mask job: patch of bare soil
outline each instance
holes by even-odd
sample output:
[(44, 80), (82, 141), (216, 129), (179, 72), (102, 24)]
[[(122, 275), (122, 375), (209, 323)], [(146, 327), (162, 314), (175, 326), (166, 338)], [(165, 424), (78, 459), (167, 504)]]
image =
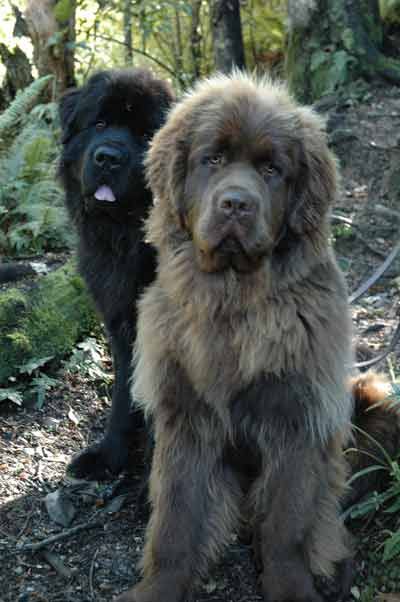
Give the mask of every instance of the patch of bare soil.
[[(132, 450), (132, 468), (130, 474), (110, 483), (78, 483), (65, 480), (65, 467), (71, 455), (102, 435), (105, 415), (110, 405), (108, 389), (85, 374), (63, 371), (59, 385), (49, 393), (42, 409), (17, 409), (4, 401), (0, 407), (0, 602), (105, 602), (137, 581), (147, 512), (142, 490), (143, 470), (141, 449)], [(400, 97), (398, 89), (376, 88), (365, 102), (336, 103), (329, 111), (330, 136), (333, 147), (340, 157), (343, 174), (343, 193), (334, 212), (353, 221), (353, 228), (335, 222), (336, 246), (339, 260), (347, 275), (350, 290), (354, 290), (385, 258), (398, 240), (400, 220), (376, 210), (378, 203), (394, 211), (400, 210), (399, 142), (400, 128)], [(400, 283), (398, 258), (385, 274), (353, 307), (355, 334), (360, 360), (377, 355), (387, 345), (398, 320)], [(195, 597), (196, 602), (255, 602), (261, 600), (249, 548), (235, 540), (221, 565), (217, 567)], [(357, 563), (359, 595), (373, 568), (365, 552), (368, 547), (369, 523), (357, 524), (361, 551)], [(378, 367), (397, 373), (398, 350)], [(382, 592), (399, 591), (396, 579), (378, 586)], [(51, 543), (32, 551), (27, 546), (49, 539)], [(103, 358), (103, 369), (110, 372), (110, 359)], [(58, 499), (45, 497), (58, 490)]]

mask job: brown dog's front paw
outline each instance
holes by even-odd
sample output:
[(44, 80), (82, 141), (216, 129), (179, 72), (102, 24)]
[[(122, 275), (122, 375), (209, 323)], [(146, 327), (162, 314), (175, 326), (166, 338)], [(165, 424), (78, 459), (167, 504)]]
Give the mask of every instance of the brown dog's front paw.
[(138, 600), (135, 596), (135, 588), (132, 588), (118, 596), (113, 598), (113, 602), (138, 602)]
[(262, 577), (262, 585), (264, 600), (266, 602), (323, 602), (323, 599), (314, 587), (313, 578), (310, 572), (299, 562), (282, 562), (273, 566), (269, 565), (264, 571)]
[(172, 575), (161, 575), (158, 577), (145, 579), (135, 586), (115, 598), (113, 602), (184, 602), (186, 599), (187, 589), (183, 586), (181, 576), (175, 573)]
[(355, 568), (353, 559), (350, 558), (342, 561), (337, 567), (336, 572), (333, 578), (315, 577), (315, 586), (326, 602), (341, 602), (349, 598), (351, 586), (353, 581)]

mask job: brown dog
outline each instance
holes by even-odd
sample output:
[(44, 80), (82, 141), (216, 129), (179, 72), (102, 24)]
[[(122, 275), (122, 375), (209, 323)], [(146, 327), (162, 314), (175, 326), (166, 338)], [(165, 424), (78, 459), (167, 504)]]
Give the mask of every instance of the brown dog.
[(336, 162), (328, 149), (320, 118), (311, 109), (298, 106), (280, 85), (238, 74), (229, 77), (218, 76), (201, 83), (173, 109), (165, 126), (155, 136), (147, 160), (148, 180), (157, 201), (147, 222), (147, 234), (159, 252), (158, 276), (140, 301), (134, 393), (154, 420), (156, 442), (150, 488), (152, 511), (143, 561), (144, 579), (138, 586), (118, 598), (120, 602), (183, 602), (211, 562), (216, 560), (243, 516), (251, 522), (256, 555), (261, 566), (263, 595), (268, 602), (321, 601), (314, 584), (314, 575), (333, 576), (337, 564), (349, 558), (346, 531), (337, 513), (347, 471), (341, 448), (349, 435), (352, 401), (344, 383), (351, 362), (349, 317), (346, 288), (329, 243), (329, 210), (337, 192)]

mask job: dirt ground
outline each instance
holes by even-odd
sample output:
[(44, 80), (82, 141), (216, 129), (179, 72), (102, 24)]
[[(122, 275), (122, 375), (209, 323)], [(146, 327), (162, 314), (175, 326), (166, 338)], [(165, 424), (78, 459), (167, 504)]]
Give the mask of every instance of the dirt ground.
[[(141, 450), (132, 450), (132, 472), (115, 481), (107, 483), (75, 483), (65, 480), (65, 467), (71, 455), (101, 436), (110, 400), (110, 389), (105, 376), (64, 369), (55, 376), (59, 381), (48, 396), (42, 408), (20, 409), (3, 401), (0, 409), (0, 602), (109, 602), (115, 594), (136, 582), (146, 520), (146, 508), (141, 495)], [(398, 90), (384, 87), (375, 89), (363, 102), (334, 99), (328, 109), (331, 144), (341, 159), (343, 178), (343, 191), (334, 212), (354, 221), (353, 227), (334, 221), (335, 244), (340, 265), (345, 269), (351, 292), (382, 262), (398, 239), (400, 220), (379, 211), (379, 204), (393, 210), (400, 207), (400, 98)], [(400, 289), (400, 263), (397, 259), (385, 274), (353, 307), (355, 339), (359, 359), (369, 359), (385, 348), (397, 323)], [(400, 590), (399, 562), (387, 565), (379, 564), (379, 545), (387, 522), (384, 516), (377, 515), (370, 520), (351, 525), (357, 537), (356, 581), (352, 591), (354, 600), (368, 601)], [(195, 596), (195, 602), (255, 602), (261, 600), (249, 547), (234, 540), (228, 554)], [(45, 504), (45, 496), (57, 490), (65, 506), (63, 516), (66, 526), (59, 525), (51, 519)], [(399, 350), (378, 367), (397, 377)], [(53, 536), (63, 537), (37, 551), (22, 548)], [(100, 343), (99, 362), (106, 375), (111, 373), (110, 360)], [(398, 593), (390, 601), (400, 600)]]

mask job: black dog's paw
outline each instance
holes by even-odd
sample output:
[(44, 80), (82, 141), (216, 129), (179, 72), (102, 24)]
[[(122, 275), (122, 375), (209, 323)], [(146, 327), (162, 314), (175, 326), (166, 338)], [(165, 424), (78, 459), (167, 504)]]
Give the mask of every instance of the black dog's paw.
[(105, 480), (117, 475), (127, 466), (128, 460), (128, 449), (118, 444), (112, 444), (104, 438), (100, 443), (94, 444), (84, 449), (73, 457), (67, 468), (67, 474), (75, 478), (91, 480)]
[(338, 564), (335, 576), (331, 578), (321, 577), (315, 577), (315, 584), (316, 588), (323, 597), (326, 602), (345, 602), (349, 597), (354, 575), (354, 561), (351, 559), (347, 559)]

